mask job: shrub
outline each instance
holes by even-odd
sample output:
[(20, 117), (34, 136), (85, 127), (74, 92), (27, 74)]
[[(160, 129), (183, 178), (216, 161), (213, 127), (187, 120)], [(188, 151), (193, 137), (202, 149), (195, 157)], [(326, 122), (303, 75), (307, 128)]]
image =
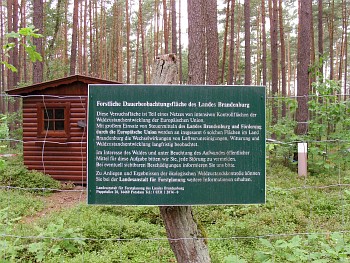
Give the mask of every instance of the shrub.
[(0, 166), (0, 184), (8, 186), (24, 188), (33, 188), (33, 192), (34, 191), (42, 190), (43, 188), (56, 189), (60, 189), (60, 183), (48, 176), (40, 172), (32, 170), (30, 171), (24, 166), (22, 161), (20, 157), (16, 157), (8, 160), (4, 166), (4, 164)]

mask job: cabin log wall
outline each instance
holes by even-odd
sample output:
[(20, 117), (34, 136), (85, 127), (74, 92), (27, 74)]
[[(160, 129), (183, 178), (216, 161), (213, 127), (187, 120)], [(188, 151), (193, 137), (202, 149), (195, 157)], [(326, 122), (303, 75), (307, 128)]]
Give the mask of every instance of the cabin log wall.
[[(64, 97), (41, 96), (37, 97), (25, 97), (23, 103), (23, 139), (24, 143), (23, 147), (24, 163), (29, 169), (37, 170), (49, 175), (58, 180), (83, 184), (86, 183), (86, 165), (87, 143), (86, 128), (82, 128), (77, 125), (78, 120), (86, 120), (87, 114), (87, 107), (86, 96), (73, 98), (74, 97)], [(38, 137), (37, 132), (38, 128), (37, 107), (38, 103), (59, 103), (70, 102), (70, 113), (69, 120), (70, 138)]]

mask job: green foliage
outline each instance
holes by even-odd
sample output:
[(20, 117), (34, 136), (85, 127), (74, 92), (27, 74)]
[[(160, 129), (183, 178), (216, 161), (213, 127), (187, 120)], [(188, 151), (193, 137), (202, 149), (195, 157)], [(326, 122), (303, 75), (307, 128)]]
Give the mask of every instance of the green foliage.
[(40, 172), (32, 170), (29, 171), (23, 164), (21, 157), (16, 157), (18, 158), (13, 157), (7, 161), (7, 164), (0, 168), (0, 184), (8, 186), (26, 188), (38, 188), (38, 190), (32, 190), (41, 193), (45, 193), (41, 190), (42, 188), (59, 189), (60, 187), (60, 183), (48, 176)]
[(350, 163), (350, 153), (349, 151), (350, 145), (345, 139), (350, 137), (350, 101), (342, 101), (339, 95), (341, 87), (337, 81), (331, 80), (323, 80), (319, 75), (319, 81), (312, 84), (314, 93), (310, 97), (308, 104), (310, 114), (308, 134), (301, 136), (294, 133), (297, 124), (294, 118), (297, 106), (297, 102), (288, 98), (278, 99), (275, 103), (279, 108), (284, 103), (289, 111), (287, 117), (280, 117), (275, 126), (267, 125), (267, 134), (274, 135), (279, 143), (273, 143), (267, 146), (267, 152), (269, 157), (268, 161), (279, 159), (283, 159), (284, 166), (292, 168), (295, 163), (293, 154), (296, 153), (296, 142), (301, 141), (308, 142), (308, 154), (309, 158), (308, 167), (310, 173), (314, 175), (333, 172), (341, 167), (344, 167)]
[[(8, 139), (9, 135), (9, 131), (8, 127), (7, 116), (2, 114), (0, 114), (0, 152), (4, 152), (2, 151), (7, 148), (7, 145), (8, 143), (6, 139)], [(3, 164), (2, 163), (3, 160), (0, 159), (0, 169)]]
[[(42, 36), (43, 35), (37, 33), (38, 30), (33, 27), (35, 26), (27, 26), (29, 27), (22, 28), (17, 32), (11, 32), (6, 35), (7, 38), (14, 38), (18, 39), (18, 43), (24, 47), (26, 53), (29, 57), (32, 62), (41, 61), (42, 61), (42, 56), (36, 50), (36, 46), (32, 43), (32, 39), (35, 38), (41, 38)], [(8, 52), (15, 47), (15, 43), (11, 42), (9, 42), (3, 46), (4, 52), (5, 50), (5, 55), (8, 56)], [(3, 64), (9, 69), (14, 72), (17, 72), (17, 69), (12, 65), (5, 61), (0, 61), (1, 64)]]
[(38, 241), (28, 244), (25, 248), (28, 253), (30, 258), (34, 258), (38, 262), (43, 262), (52, 257), (56, 255), (64, 254), (65, 255), (72, 255), (79, 252), (85, 244), (83, 237), (82, 239), (81, 231), (78, 227), (72, 228), (66, 225), (63, 219), (58, 219), (55, 223), (51, 223), (44, 228), (36, 226), (36, 230), (39, 234), (37, 236)]
[(327, 236), (323, 236), (310, 234), (306, 239), (300, 236), (295, 236), (289, 240), (285, 239), (278, 239), (273, 242), (266, 239), (260, 239), (262, 249), (256, 253), (256, 261), (265, 263), (270, 262), (326, 262), (349, 262), (350, 256), (350, 238), (339, 232), (335, 232)]
[[(348, 262), (350, 258), (349, 251), (350, 237), (349, 233), (350, 225), (343, 221), (350, 217), (350, 189), (337, 187), (324, 189), (317, 186), (333, 184), (339, 180), (339, 175), (334, 173), (327, 176), (312, 176), (301, 179), (291, 170), (273, 159), (267, 170), (267, 203), (263, 205), (213, 206), (193, 206), (194, 215), (199, 224), (206, 229), (210, 254), (213, 263), (230, 262)], [(166, 239), (166, 235), (158, 207), (96, 206), (81, 205), (46, 215), (30, 224), (19, 223), (18, 219), (41, 209), (42, 205), (34, 193), (27, 193), (27, 191), (3, 190), (0, 194), (0, 218), (1, 232), (10, 235), (1, 239), (0, 250), (0, 257), (8, 262), (133, 262), (175, 262), (174, 256)], [(350, 170), (342, 170), (343, 183), (350, 183)], [(320, 233), (300, 236), (294, 233)], [(31, 238), (16, 238), (16, 236), (29, 237)], [(29, 207), (36, 207), (32, 211)], [(303, 188), (308, 185), (312, 188)]]

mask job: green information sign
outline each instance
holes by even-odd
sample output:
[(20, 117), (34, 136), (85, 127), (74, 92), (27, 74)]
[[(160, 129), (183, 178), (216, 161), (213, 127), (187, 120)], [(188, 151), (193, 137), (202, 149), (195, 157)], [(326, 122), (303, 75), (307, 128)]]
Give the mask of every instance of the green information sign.
[(194, 86), (166, 85), (89, 85), (88, 141), (88, 204), (126, 205), (197, 205), (220, 204), (249, 204), (265, 202), (265, 88), (261, 86)]

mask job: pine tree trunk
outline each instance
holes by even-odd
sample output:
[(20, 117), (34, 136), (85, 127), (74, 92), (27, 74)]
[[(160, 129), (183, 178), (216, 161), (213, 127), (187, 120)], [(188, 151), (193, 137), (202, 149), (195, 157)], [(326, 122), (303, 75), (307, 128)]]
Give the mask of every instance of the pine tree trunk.
[(167, 1), (165, 0), (163, 0), (163, 21), (164, 39), (164, 52), (167, 53), (169, 52), (169, 37), (168, 22), (167, 5)]
[[(164, 222), (169, 242), (174, 253), (178, 263), (206, 263), (210, 262), (209, 253), (202, 234), (197, 225), (193, 217), (191, 206), (160, 206), (160, 212)], [(175, 55), (171, 54), (159, 56), (156, 60), (154, 67), (154, 73), (152, 83), (155, 84), (178, 84), (178, 70)]]
[(310, 32), (311, 28), (311, 23), (312, 15), (311, 17), (312, 6), (310, 0), (301, 0), (300, 10), (299, 21), (300, 28), (298, 34), (298, 40), (299, 44), (298, 53), (297, 84), (298, 90), (298, 106), (296, 114), (296, 119), (298, 123), (296, 133), (300, 135), (307, 133), (308, 127), (308, 97), (307, 97), (309, 90), (309, 71), (308, 71), (310, 64), (310, 52), (311, 36)]
[(172, 38), (172, 53), (177, 54), (177, 25), (176, 8), (176, 2), (175, 0), (171, 0), (171, 16)]
[(70, 75), (74, 75), (76, 71), (76, 65), (77, 51), (78, 27), (78, 14), (79, 8), (78, 10), (79, 2), (78, 0), (74, 0), (73, 23), (72, 39), (71, 50), (70, 70)]
[(206, 3), (205, 4), (205, 24), (206, 46), (207, 61), (206, 65), (207, 67), (207, 72), (206, 77), (208, 85), (216, 85), (218, 80), (219, 55), (218, 31), (218, 25), (217, 27), (218, 22), (217, 17), (217, 1), (210, 0), (206, 0), (202, 2)]
[(262, 83), (265, 87), (267, 83), (267, 49), (266, 30), (266, 16), (265, 11), (266, 13), (265, 4), (265, 0), (262, 0), (261, 6), (262, 10)]
[(222, 61), (221, 72), (220, 83), (223, 84), (224, 84), (224, 79), (226, 64), (226, 57), (227, 45), (228, 27), (229, 18), (230, 4), (229, 6), (230, 2), (231, 1), (227, 1), (226, 12), (225, 26), (224, 33), (223, 46)]
[[(282, 95), (284, 97), (286, 97), (286, 75), (285, 48), (284, 30), (283, 19), (282, 0), (279, 0), (279, 13), (280, 41), (280, 47), (281, 51), (280, 53), (281, 61), (280, 59), (281, 71), (281, 77)], [(282, 102), (282, 117), (285, 117), (286, 115), (286, 103), (284, 102)]]
[[(4, 90), (5, 76), (5, 68), (3, 64), (0, 64), (0, 93), (3, 94)], [(0, 0), (0, 36), (2, 36), (4, 35), (4, 31), (3, 6), (3, 0)], [(5, 113), (5, 106), (4, 97), (2, 96), (0, 98), (0, 113)], [(5, 60), (3, 48), (0, 48), (0, 60), (3, 61)], [(3, 37), (0, 37), (0, 47), (3, 47), (4, 45), (4, 41)]]
[[(278, 11), (277, 0), (270, 0), (269, 3), (269, 7), (271, 30), (271, 58), (272, 80), (272, 97), (277, 96), (278, 90), (278, 31), (277, 33), (278, 25)], [(272, 102), (272, 125), (276, 125), (278, 118), (278, 109), (276, 104), (275, 106), (275, 102), (273, 99)]]
[(139, 20), (140, 26), (141, 40), (142, 56), (142, 60), (143, 78), (143, 83), (146, 84), (147, 82), (147, 63), (146, 49), (145, 44), (146, 46), (145, 39), (145, 33), (142, 14), (142, 0), (139, 0)]
[(244, 84), (246, 85), (250, 85), (251, 83), (251, 65), (250, 36), (250, 29), (251, 31), (250, 22), (250, 0), (245, 0), (244, 3), (244, 10), (245, 30), (245, 79)]
[(129, 8), (129, 0), (126, 0), (125, 6), (126, 24), (126, 83), (129, 84), (130, 82), (130, 43), (130, 27)]
[(228, 75), (227, 84), (231, 85), (233, 84), (234, 70), (234, 51), (235, 47), (234, 42), (234, 27), (235, 23), (234, 19), (235, 9), (235, 0), (231, 0), (231, 16), (230, 31), (230, 35), (229, 54), (229, 60)]
[(329, 79), (332, 80), (334, 79), (334, 0), (332, 0), (331, 3), (331, 12), (329, 20), (329, 55), (330, 63), (329, 61), (330, 69), (330, 74)]
[[(35, 28), (39, 30), (38, 33), (42, 34), (43, 33), (42, 28), (43, 30), (43, 0), (35, 0), (33, 4), (33, 24)], [(34, 63), (33, 64), (33, 83), (38, 83), (43, 81), (43, 62), (38, 61)], [(41, 54), (42, 54), (43, 47), (42, 46), (43, 42), (42, 38), (35, 38), (32, 43), (36, 46), (36, 50)]]
[[(323, 48), (323, 9), (322, 0), (318, 0), (318, 44), (319, 62), (323, 56), (324, 51)], [(323, 62), (319, 65), (320, 78), (321, 83), (323, 80)]]

